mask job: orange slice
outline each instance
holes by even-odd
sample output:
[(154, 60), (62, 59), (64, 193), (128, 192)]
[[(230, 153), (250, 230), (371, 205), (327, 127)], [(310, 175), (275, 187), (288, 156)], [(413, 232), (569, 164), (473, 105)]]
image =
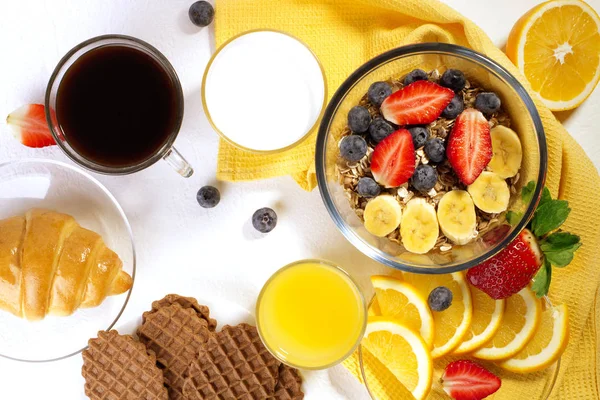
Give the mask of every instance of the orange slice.
[(522, 373), (526, 373), (538, 371), (544, 369), (554, 363), (560, 356), (567, 346), (569, 333), (568, 312), (566, 305), (560, 305), (556, 307), (549, 307), (543, 311), (539, 327), (533, 337), (522, 350), (511, 358), (501, 363), (500, 366), (513, 372)]
[(498, 360), (508, 358), (513, 356), (523, 349), (533, 336), (539, 324), (542, 310), (541, 302), (530, 289), (526, 287), (506, 300), (506, 306), (502, 324), (494, 336), (483, 346), (473, 353), (473, 357), (489, 360)]
[(546, 105), (553, 111), (569, 110), (579, 106), (592, 92), (600, 79), (600, 19), (592, 7), (580, 0), (552, 0), (536, 6), (520, 18), (510, 32), (506, 48), (507, 55), (526, 77), (534, 91), (538, 93)]

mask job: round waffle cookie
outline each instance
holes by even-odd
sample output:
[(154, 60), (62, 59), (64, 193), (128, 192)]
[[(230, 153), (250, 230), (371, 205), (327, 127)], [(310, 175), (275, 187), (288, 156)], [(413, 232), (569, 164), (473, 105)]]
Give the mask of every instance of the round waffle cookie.
[(119, 335), (115, 329), (110, 331), (100, 331), (97, 338), (88, 340), (88, 348), (82, 352), (83, 361), (82, 374), (85, 379), (85, 394), (92, 400), (168, 400), (167, 390), (163, 384), (163, 373), (156, 365), (156, 357), (141, 343), (136, 341), (130, 335)]
[(200, 347), (207, 341), (210, 334), (207, 321), (199, 316), (193, 308), (183, 308), (177, 301), (170, 305), (161, 307), (150, 313), (145, 313), (143, 323), (138, 329), (137, 334), (140, 340), (150, 350), (156, 354), (157, 364), (163, 371), (165, 383), (168, 389), (170, 400), (180, 400), (184, 399), (182, 391), (184, 380), (184, 375), (190, 363), (197, 358)]
[(226, 326), (219, 332), (210, 336), (207, 342), (200, 349), (197, 360), (191, 363), (188, 369), (183, 391), (184, 395), (191, 400), (233, 399), (254, 400), (273, 398), (279, 372), (280, 362), (273, 357), (262, 344), (256, 328), (246, 324), (241, 324), (236, 326)]
[(162, 299), (152, 302), (152, 311), (143, 313), (143, 319), (144, 321), (147, 315), (154, 312), (163, 307), (166, 307), (176, 303), (185, 309), (193, 309), (199, 316), (207, 321), (209, 330), (214, 332), (217, 324), (215, 319), (210, 318), (209, 307), (202, 305), (200, 305), (196, 299), (191, 297), (186, 297), (175, 294), (169, 294)]

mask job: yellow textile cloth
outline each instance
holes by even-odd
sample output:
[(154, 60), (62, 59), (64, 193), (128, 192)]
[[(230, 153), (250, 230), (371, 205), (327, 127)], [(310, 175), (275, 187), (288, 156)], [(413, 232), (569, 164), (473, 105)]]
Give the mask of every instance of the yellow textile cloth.
[[(216, 0), (215, 36), (217, 46), (236, 34), (252, 29), (267, 28), (285, 31), (305, 41), (316, 54), (325, 69), (329, 97), (348, 75), (364, 62), (385, 51), (405, 44), (436, 41), (463, 45), (485, 54), (503, 66), (519, 79), (531, 93), (529, 86), (517, 69), (480, 28), (451, 8), (435, 0)], [(596, 304), (596, 295), (600, 278), (600, 268), (597, 264), (600, 258), (600, 176), (582, 149), (537, 97), (533, 96), (542, 119), (548, 140), (549, 160), (547, 184), (553, 195), (568, 200), (572, 211), (563, 229), (581, 235), (583, 245), (578, 251), (574, 260), (567, 268), (554, 269), (550, 296), (554, 303), (565, 303), (569, 306), (571, 335), (569, 345), (562, 358), (557, 384), (550, 398), (568, 400), (600, 398), (598, 361), (600, 355), (598, 346), (600, 318), (600, 304)], [(315, 133), (310, 138), (295, 148), (281, 154), (264, 156), (247, 153), (222, 142), (219, 149), (218, 178), (233, 181), (260, 179), (290, 174), (304, 189), (311, 190), (316, 184), (314, 174), (314, 157)], [(527, 375), (518, 379), (512, 399), (533, 399), (543, 383)], [(389, 387), (380, 386), (372, 389), (382, 398), (401, 398), (389, 392)], [(357, 374), (356, 358), (351, 358), (344, 364), (352, 373)], [(513, 385), (512, 380), (502, 385)]]

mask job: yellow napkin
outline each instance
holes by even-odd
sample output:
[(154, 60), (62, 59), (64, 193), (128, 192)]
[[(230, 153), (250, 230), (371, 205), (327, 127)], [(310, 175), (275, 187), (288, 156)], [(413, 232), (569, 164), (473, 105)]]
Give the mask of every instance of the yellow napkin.
[[(353, 70), (369, 59), (387, 50), (410, 43), (435, 41), (453, 43), (469, 47), (485, 54), (502, 65), (518, 78), (531, 93), (529, 86), (520, 73), (479, 27), (449, 7), (434, 0), (217, 0), (215, 28), (217, 46), (232, 36), (251, 29), (266, 28), (281, 30), (296, 36), (307, 42), (325, 67), (329, 97)], [(553, 194), (569, 201), (572, 211), (563, 229), (580, 235), (583, 243), (571, 265), (562, 269), (554, 269), (550, 293), (553, 303), (567, 303), (569, 308), (571, 335), (569, 345), (562, 358), (557, 384), (550, 398), (567, 400), (600, 398), (598, 362), (599, 358), (600, 304), (596, 302), (600, 272), (600, 178), (589, 158), (548, 109), (534, 96), (548, 139), (549, 161), (547, 184)], [(309, 190), (315, 187), (314, 162), (315, 134), (296, 148), (278, 155), (259, 156), (241, 151), (221, 142), (219, 151), (218, 178), (226, 180), (252, 180), (290, 174), (303, 188)], [(531, 376), (524, 376), (516, 386), (513, 399), (533, 399), (532, 393), (538, 393), (543, 382)], [(389, 398), (402, 398), (381, 385), (373, 389), (378, 396)], [(356, 358), (350, 358), (345, 364), (352, 373), (357, 374)], [(504, 386), (515, 382), (504, 382)]]

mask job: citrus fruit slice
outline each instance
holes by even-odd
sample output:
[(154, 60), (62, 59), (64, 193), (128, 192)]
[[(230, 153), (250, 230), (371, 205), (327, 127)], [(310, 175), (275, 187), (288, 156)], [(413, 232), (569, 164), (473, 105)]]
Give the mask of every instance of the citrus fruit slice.
[(511, 358), (501, 363), (500, 366), (508, 370), (519, 373), (527, 373), (541, 370), (556, 362), (567, 346), (569, 333), (568, 312), (566, 305), (560, 305), (556, 307), (547, 307), (542, 313), (540, 325), (532, 338), (523, 349)]
[(526, 77), (535, 92), (539, 94), (546, 105), (553, 111), (567, 110), (577, 107), (591, 94), (600, 79), (600, 19), (592, 7), (580, 0), (553, 0), (538, 5), (522, 16), (511, 30), (506, 47), (507, 55)]
[(501, 326), (493, 337), (483, 346), (473, 353), (473, 357), (489, 360), (497, 360), (511, 357), (523, 349), (535, 333), (540, 321), (542, 307), (541, 302), (530, 289), (526, 287), (506, 300), (506, 306)]
[[(425, 299), (418, 293), (414, 287), (407, 283), (395, 278), (384, 276), (372, 276), (371, 281), (375, 290), (379, 314), (381, 316), (393, 318), (405, 326), (420, 334), (430, 349), (432, 345), (434, 336), (434, 328), (433, 317)], [(371, 309), (376, 312), (374, 307)]]
[(484, 292), (470, 285), (473, 308), (473, 315), (470, 327), (467, 332), (462, 342), (454, 352), (456, 354), (463, 354), (472, 352), (485, 344), (490, 339), (491, 339), (500, 327), (504, 313), (505, 304), (505, 300), (494, 300)]
[(384, 317), (370, 317), (367, 324), (365, 335), (361, 344), (384, 365), (413, 395), (417, 400), (424, 399), (430, 391), (432, 382), (433, 366), (429, 350), (423, 339), (416, 333), (392, 318)]
[(452, 304), (446, 310), (439, 312), (432, 312), (435, 330), (433, 342), (432, 357), (438, 358), (450, 353), (461, 343), (470, 325), (472, 317), (472, 306), (470, 290), (462, 272), (449, 274), (431, 275), (407, 273), (403, 273), (403, 280), (413, 286), (422, 298), (427, 298), (433, 289), (442, 286), (446, 287), (452, 292), (453, 296)]

